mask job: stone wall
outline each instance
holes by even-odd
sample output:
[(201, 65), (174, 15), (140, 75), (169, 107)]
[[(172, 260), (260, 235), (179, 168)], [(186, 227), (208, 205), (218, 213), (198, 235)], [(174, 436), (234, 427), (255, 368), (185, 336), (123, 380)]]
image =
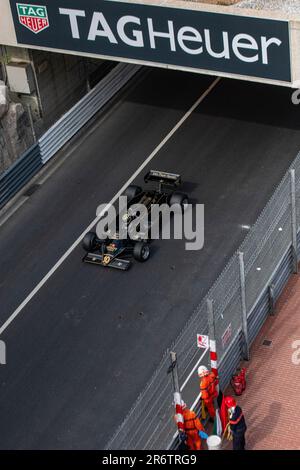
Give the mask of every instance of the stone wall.
[[(88, 87), (88, 79), (90, 71), (90, 60), (79, 56), (55, 53), (39, 50), (30, 51), (36, 78), (36, 84), (39, 94), (41, 113), (43, 124), (42, 133), (46, 130), (81, 98), (87, 93)], [(95, 66), (99, 66), (103, 61), (98, 59)]]
[[(106, 61), (65, 54), (51, 53), (46, 51), (25, 49), (7, 46), (2, 48), (1, 58), (2, 64), (0, 79), (3, 78), (6, 82), (0, 80), (0, 174), (4, 171), (28, 149), (32, 144), (38, 138), (81, 98), (86, 94), (89, 88), (90, 79), (105, 65)], [(29, 94), (13, 92), (9, 89), (9, 77), (6, 72), (7, 65), (22, 64), (30, 64), (34, 78), (34, 90)]]
[(12, 165), (25, 150), (33, 144), (33, 136), (28, 115), (22, 104), (11, 101), (8, 89), (4, 82), (0, 81), (0, 174)]

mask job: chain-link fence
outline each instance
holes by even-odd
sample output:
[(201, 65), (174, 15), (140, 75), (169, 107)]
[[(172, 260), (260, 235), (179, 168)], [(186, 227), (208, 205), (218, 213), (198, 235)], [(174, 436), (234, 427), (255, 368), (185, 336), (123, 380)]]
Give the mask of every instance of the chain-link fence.
[[(282, 180), (255, 224), (251, 229), (239, 249), (232, 257), (208, 293), (193, 313), (185, 327), (170, 349), (177, 353), (180, 384), (185, 384), (191, 372), (197, 365), (202, 355), (196, 344), (196, 333), (208, 334), (207, 300), (212, 299), (215, 335), (219, 364), (220, 384), (223, 389), (229, 382), (230, 378), (243, 358), (247, 358), (250, 347), (292, 272), (296, 272), (298, 248), (300, 239), (299, 220), (300, 222), (300, 153)], [(172, 404), (173, 385), (171, 376), (167, 374), (170, 364), (169, 352), (167, 351), (155, 373), (124, 421), (107, 445), (106, 449), (169, 449), (176, 432), (176, 427), (173, 419), (174, 411)], [(184, 399), (190, 404), (190, 399), (196, 400), (197, 392), (188, 382), (183, 392)], [(201, 363), (208, 363), (208, 353)]]

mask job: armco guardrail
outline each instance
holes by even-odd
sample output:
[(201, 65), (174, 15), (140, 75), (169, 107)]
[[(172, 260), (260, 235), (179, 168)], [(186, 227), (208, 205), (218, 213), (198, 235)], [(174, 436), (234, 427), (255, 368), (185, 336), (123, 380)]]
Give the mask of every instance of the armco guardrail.
[[(221, 274), (193, 314), (185, 327), (170, 349), (177, 353), (180, 384), (183, 384), (199, 360), (203, 351), (198, 349), (196, 343), (196, 333), (209, 334), (208, 324), (207, 300), (213, 300), (214, 327), (219, 363), (220, 384), (223, 389), (227, 386), (232, 375), (241, 361), (246, 355), (265, 320), (271, 312), (272, 305), (279, 297), (290, 275), (296, 269), (299, 254), (300, 230), (300, 153), (294, 161), (255, 224), (251, 229), (239, 249), (232, 257)], [(169, 353), (166, 352), (157, 370), (125, 419), (106, 446), (108, 450), (140, 449), (155, 450), (173, 448), (176, 443), (173, 439), (176, 428), (173, 417), (174, 409), (172, 402), (173, 392), (172, 379), (167, 373), (170, 363)], [(195, 372), (189, 383), (183, 391), (183, 398), (190, 405), (195, 401), (199, 388), (197, 375)], [(206, 365), (210, 355), (206, 354)]]
[(103, 79), (81, 100), (46, 132), (39, 140), (42, 162), (45, 163), (67, 142), (115, 95), (137, 72), (141, 67), (129, 64), (119, 64)]
[(86, 123), (120, 91), (141, 68), (140, 66), (129, 64), (119, 64), (72, 108), (60, 119), (29, 149), (5, 172), (0, 177), (0, 209), (38, 172), (40, 168), (52, 158)]
[(25, 152), (21, 158), (17, 161), (5, 172), (0, 176), (0, 208), (22, 188), (43, 165), (41, 160), (40, 153), (39, 144), (37, 143)]

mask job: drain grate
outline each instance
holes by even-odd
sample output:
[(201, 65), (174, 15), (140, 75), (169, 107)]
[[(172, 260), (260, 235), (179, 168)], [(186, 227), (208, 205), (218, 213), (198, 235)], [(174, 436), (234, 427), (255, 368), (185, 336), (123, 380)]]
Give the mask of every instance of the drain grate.
[(35, 193), (40, 187), (40, 184), (35, 184), (31, 186), (30, 186), (26, 192), (25, 191), (24, 195), (29, 197)]
[(270, 347), (272, 345), (272, 341), (270, 340), (265, 339), (262, 344), (264, 346)]

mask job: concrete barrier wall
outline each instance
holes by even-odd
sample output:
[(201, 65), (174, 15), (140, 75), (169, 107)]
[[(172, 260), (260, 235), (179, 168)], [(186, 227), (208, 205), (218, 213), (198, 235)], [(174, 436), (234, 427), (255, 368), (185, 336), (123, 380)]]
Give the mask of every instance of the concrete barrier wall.
[[(271, 77), (264, 78), (247, 75), (241, 75), (238, 73), (229, 73), (225, 71), (207, 69), (203, 68), (194, 68), (187, 66), (170, 63), (160, 63), (141, 59), (116, 57), (109, 55), (103, 55), (82, 51), (55, 49), (40, 45), (37, 39), (35, 44), (19, 44), (17, 41), (9, 0), (1, 0), (0, 35), (0, 44), (24, 47), (29, 47), (33, 49), (41, 49), (92, 57), (106, 58), (110, 58), (114, 60), (175, 69), (179, 69), (194, 72), (240, 79), (244, 80), (261, 82), (297, 88), (300, 84), (300, 16), (292, 15), (281, 12), (274, 11), (270, 12), (244, 9), (238, 8), (234, 5), (230, 6), (224, 6), (186, 1), (168, 0), (142, 0), (144, 1), (132, 0), (126, 3), (152, 6), (179, 8), (187, 10), (202, 12), (210, 12), (241, 17), (279, 20), (287, 22), (289, 28), (290, 44), (291, 72), (291, 80), (287, 81), (269, 78)], [(45, 0), (38, 3), (41, 4), (50, 5), (51, 2)], [(76, 8), (76, 0), (73, 7)], [(37, 38), (43, 36), (35, 35)]]

